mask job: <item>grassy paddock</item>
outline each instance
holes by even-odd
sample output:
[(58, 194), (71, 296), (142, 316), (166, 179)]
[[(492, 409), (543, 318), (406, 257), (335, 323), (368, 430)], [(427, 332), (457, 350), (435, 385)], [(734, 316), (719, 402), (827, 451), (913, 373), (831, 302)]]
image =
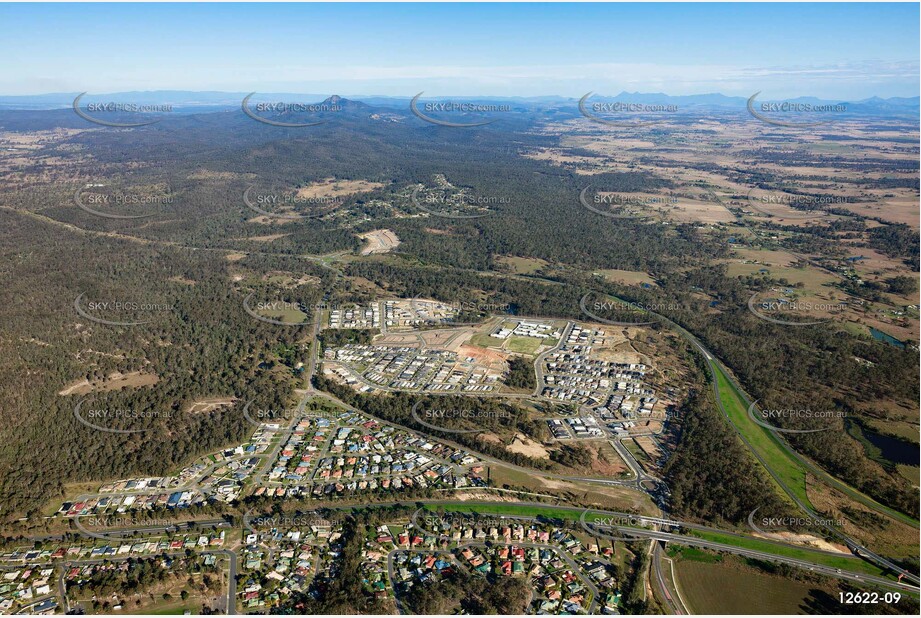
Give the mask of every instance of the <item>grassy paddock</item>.
[(682, 596), (694, 614), (799, 614), (814, 585), (738, 568), (734, 565), (717, 562), (706, 562), (690, 559), (678, 559), (675, 564), (675, 570)]

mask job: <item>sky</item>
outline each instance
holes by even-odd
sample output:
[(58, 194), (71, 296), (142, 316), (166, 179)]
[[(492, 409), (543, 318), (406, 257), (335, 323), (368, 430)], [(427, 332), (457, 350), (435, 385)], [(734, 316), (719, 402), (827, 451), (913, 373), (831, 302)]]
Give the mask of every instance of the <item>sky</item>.
[(918, 96), (919, 90), (919, 7), (918, 3), (708, 4), (268, 4), (0, 4), (0, 96), (70, 92), (108, 93), (138, 90), (248, 91), (403, 96), (425, 91), (427, 96), (581, 96), (589, 91), (611, 96), (622, 91), (661, 92), (673, 95), (717, 93), (746, 97), (761, 90), (767, 98), (806, 96), (854, 100), (874, 96)]

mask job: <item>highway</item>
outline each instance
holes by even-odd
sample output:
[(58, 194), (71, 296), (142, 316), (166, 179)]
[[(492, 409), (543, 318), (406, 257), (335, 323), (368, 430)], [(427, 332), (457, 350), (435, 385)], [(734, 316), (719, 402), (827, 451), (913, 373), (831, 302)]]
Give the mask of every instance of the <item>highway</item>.
[[(786, 451), (804, 467), (824, 482), (871, 509), (882, 513), (918, 528), (920, 522), (878, 503), (831, 475), (802, 456), (785, 441), (783, 437), (774, 432), (774, 437)], [(702, 344), (698, 338), (672, 320), (654, 311), (642, 308), (648, 314), (680, 334), (701, 352), (710, 368), (713, 387), (718, 390), (713, 365), (719, 362), (714, 355)], [(839, 537), (855, 550), (861, 550), (871, 559), (892, 568), (898, 567), (835, 530), (831, 530)], [(635, 323), (610, 321), (598, 318), (591, 313), (585, 305), (587, 295), (580, 300), (580, 308), (587, 316), (615, 325), (627, 326)], [(741, 387), (728, 372), (724, 372), (728, 380), (742, 396), (747, 407), (751, 402)], [(808, 513), (814, 516), (811, 508), (802, 504), (789, 492), (789, 488), (781, 484), (787, 493)], [(727, 415), (727, 419), (750, 449), (751, 445)], [(777, 474), (765, 462), (760, 461), (773, 477), (777, 478)], [(530, 278), (536, 280), (559, 285), (568, 285), (558, 281)], [(799, 258), (812, 262), (808, 257), (793, 253)], [(906, 577), (911, 576), (918, 580), (914, 574), (904, 572)], [(725, 410), (719, 401), (720, 408), (725, 414)], [(832, 273), (839, 277), (839, 273)]]
[[(833, 537), (840, 540), (857, 555), (884, 568), (901, 574), (904, 578), (917, 584), (921, 582), (918, 576), (903, 569), (897, 565), (862, 545), (832, 525), (824, 523), (826, 519), (814, 511), (811, 506), (802, 501), (752, 445), (744, 434), (735, 424), (725, 409), (719, 390), (716, 373), (719, 369), (714, 359), (710, 357), (708, 361), (712, 377), (712, 383), (716, 399), (721, 410), (728, 421), (752, 453), (796, 505), (815, 521)], [(728, 380), (734, 384), (748, 405), (751, 405), (741, 389), (732, 380), (728, 373), (724, 372)]]
[[(590, 513), (623, 521), (627, 520), (636, 521), (637, 527), (644, 525), (657, 525), (709, 532), (732, 536), (741, 540), (756, 538), (751, 535), (742, 534), (689, 522), (634, 513), (619, 512), (602, 509), (549, 504), (537, 502), (509, 501), (495, 502), (484, 501), (431, 500), (411, 500), (399, 502), (389, 502), (367, 506), (378, 506), (402, 504), (419, 504), (427, 506), (437, 506), (462, 505), (470, 508), (470, 512), (475, 512), (478, 506), (491, 508), (504, 506), (545, 508), (549, 511), (566, 511), (586, 516)], [(806, 549), (813, 552), (857, 561), (861, 558), (847, 553), (811, 548), (786, 542), (764, 539), (779, 546), (800, 549)], [(534, 520), (534, 518), (514, 515), (498, 515), (510, 519), (521, 519)], [(419, 526), (424, 530), (425, 526)]]
[[(756, 458), (797, 506), (815, 520), (825, 520), (808, 505), (804, 503), (771, 466), (757, 451), (732, 419), (726, 410), (720, 394), (717, 376), (721, 369), (714, 355), (700, 342), (698, 338), (672, 320), (649, 310), (649, 314), (655, 316), (680, 334), (694, 346), (705, 358), (711, 378), (711, 383), (719, 408), (731, 426)], [(839, 539), (857, 555), (884, 568), (900, 574), (906, 579), (917, 584), (921, 583), (918, 576), (905, 570), (861, 544), (831, 525), (822, 526), (832, 537)], [(751, 402), (741, 387), (727, 371), (722, 371), (726, 378), (741, 396), (746, 406), (750, 406)], [(802, 461), (801, 457), (795, 455), (795, 451), (779, 438), (774, 432), (780, 446)]]
[[(761, 551), (751, 550), (734, 545), (707, 540), (692, 536), (646, 529), (638, 527), (609, 525), (605, 526), (587, 524), (584, 519), (589, 512), (596, 513), (620, 519), (634, 519), (641, 523), (676, 526), (705, 531), (712, 531), (744, 538), (752, 538), (694, 524), (661, 518), (578, 507), (555, 506), (538, 503), (511, 503), (483, 502), (479, 505), (494, 507), (504, 504), (512, 506), (542, 506), (550, 508), (581, 512), (580, 521), (587, 531), (600, 537), (618, 541), (632, 537), (645, 538), (687, 546), (715, 550), (770, 561), (783, 563), (841, 579), (865, 581), (918, 593), (919, 587), (881, 577), (832, 568), (816, 563)], [(860, 559), (845, 553), (817, 550), (796, 545), (771, 541), (778, 545), (854, 560)], [(504, 518), (535, 521), (535, 517), (508, 515)], [(457, 502), (435, 501), (426, 503), (434, 507), (440, 504), (457, 504)], [(601, 531), (603, 528), (621, 532), (620, 536), (614, 536)], [(466, 503), (473, 513), (478, 505), (474, 502)]]
[(675, 596), (672, 596), (667, 582), (663, 574), (663, 556), (662, 545), (659, 543), (654, 543), (653, 553), (650, 563), (655, 584), (659, 589), (660, 596), (665, 604), (667, 609), (674, 615), (680, 615), (690, 613), (683, 606), (677, 595), (677, 589)]
[[(589, 513), (622, 521), (636, 522), (635, 525), (617, 527), (627, 533), (625, 537), (636, 537), (648, 532), (657, 532), (640, 527), (644, 525), (663, 526), (723, 534), (743, 539), (752, 539), (752, 535), (746, 535), (693, 523), (661, 517), (591, 508), (549, 504), (537, 502), (509, 501), (497, 502), (487, 501), (437, 500), (398, 500), (364, 505), (339, 505), (335, 503), (328, 505), (316, 505), (315, 509), (349, 510), (353, 508), (366, 508), (413, 504), (433, 507), (442, 506), (460, 506), (469, 507), (469, 512), (474, 513), (478, 507), (494, 508), (503, 506), (545, 508), (552, 514), (554, 510), (580, 514), (580, 520), (594, 534), (598, 528), (605, 528), (594, 522), (590, 524), (584, 521)], [(164, 533), (172, 529), (198, 527), (228, 527), (226, 520), (210, 518), (184, 522), (180, 525), (112, 529), (105, 531), (109, 534), (131, 534)], [(705, 541), (696, 537), (671, 533), (667, 533), (667, 540), (681, 544), (696, 545), (710, 543), (724, 551), (735, 553), (746, 551), (733, 545)], [(770, 540), (776, 545), (790, 548), (807, 549), (812, 552), (855, 560), (860, 558), (845, 553), (809, 548), (798, 545)], [(511, 520), (517, 519), (533, 521), (535, 517), (511, 515), (495, 515)], [(25, 537), (34, 540), (49, 540), (63, 537), (45, 535)], [(418, 509), (413, 516), (414, 523), (421, 529), (431, 533), (417, 521)], [(775, 556), (766, 552), (756, 552), (765, 556)]]
[[(830, 535), (841, 540), (856, 556), (874, 563), (884, 569), (901, 574), (905, 580), (916, 586), (879, 577), (838, 570), (812, 563), (765, 552), (744, 549), (737, 546), (672, 533), (633, 527), (615, 526), (609, 528), (636, 537), (728, 552), (744, 556), (784, 563), (842, 579), (860, 580), (917, 592), (918, 577), (872, 551), (833, 527), (826, 528)], [(633, 457), (616, 441), (611, 442), (627, 464), (635, 473), (637, 479), (629, 481), (541, 472), (484, 455), (447, 439), (438, 439), (456, 448), (470, 452), (485, 462), (515, 470), (532, 476), (558, 480), (630, 487), (641, 491), (650, 492), (642, 483), (660, 483), (659, 479), (648, 475)], [(822, 519), (787, 486), (782, 479), (759, 454), (727, 413), (718, 388), (717, 373), (722, 370), (716, 357), (692, 334), (671, 320), (653, 312), (648, 312), (679, 333), (701, 353), (706, 361), (718, 406), (744, 443), (785, 492), (800, 509), (815, 519)], [(301, 410), (311, 396), (319, 396), (347, 409), (374, 418), (366, 412), (349, 406), (334, 396), (314, 389), (311, 382), (319, 363), (319, 345), (318, 336), (321, 321), (319, 315), (313, 325), (313, 334), (306, 374), (306, 388), (299, 406)], [(740, 537), (751, 538), (694, 524), (661, 518), (642, 516), (642, 520), (654, 525), (677, 526), (689, 529), (712, 530)], [(281, 447), (284, 435), (290, 433), (294, 418), (286, 427), (278, 431), (277, 440), (270, 451), (259, 456), (265, 459), (259, 474), (264, 475)], [(535, 363), (538, 380), (536, 390), (530, 395), (516, 395), (523, 397), (535, 397), (540, 391), (544, 380), (539, 367), (541, 358), (560, 347), (575, 323), (569, 321), (558, 345), (539, 356)], [(156, 528), (107, 530), (106, 535), (122, 532), (168, 532), (173, 526)], [(746, 402), (748, 398), (728, 372), (724, 371), (725, 376)], [(380, 423), (416, 433), (414, 429), (378, 418)], [(196, 521), (196, 525), (225, 525), (224, 520)], [(787, 446), (788, 451), (809, 469), (815, 468)], [(634, 514), (600, 511), (616, 517), (639, 517)], [(232, 581), (236, 575), (236, 556), (231, 552), (227, 552), (232, 555)], [(430, 501), (429, 504), (457, 504), (457, 501)], [(552, 506), (539, 503), (506, 503), (519, 505)], [(665, 584), (660, 571), (655, 572), (661, 586)], [(680, 600), (674, 602), (673, 610), (680, 612)], [(584, 510), (578, 507), (552, 507), (557, 509)], [(481, 504), (497, 505), (502, 502), (486, 502)], [(468, 393), (472, 396), (482, 396), (482, 393)], [(478, 502), (466, 502), (473, 508)], [(846, 554), (829, 553), (840, 557)], [(511, 396), (498, 393), (494, 396)], [(227, 603), (232, 606), (233, 597)]]
[[(647, 539), (660, 542), (720, 551), (762, 560), (786, 564), (827, 576), (854, 582), (860, 582), (918, 593), (918, 587), (904, 582), (897, 582), (887, 578), (828, 567), (817, 563), (768, 552), (748, 549), (735, 545), (707, 540), (687, 535), (638, 527), (644, 525), (679, 527), (704, 531), (711, 530), (744, 538), (752, 537), (661, 517), (569, 506), (559, 506), (530, 502), (510, 502), (440, 500), (436, 501), (397, 501), (366, 506), (385, 506), (397, 504), (423, 504), (431, 506), (464, 504), (472, 514), (478, 506), (499, 507), (506, 504), (510, 507), (530, 506), (558, 510), (581, 513), (580, 521), (593, 536), (615, 540), (626, 538)], [(237, 571), (237, 556), (232, 550), (201, 552), (221, 554), (229, 558), (228, 578), (229, 586), (227, 605), (231, 614), (234, 607)], [(671, 597), (668, 586), (658, 563), (661, 558), (654, 555), (652, 576), (669, 595), (665, 597), (672, 611), (683, 613), (681, 598)], [(586, 524), (585, 519), (589, 512), (604, 516), (630, 521), (632, 525), (600, 525), (597, 520), (592, 524)], [(142, 534), (151, 532), (160, 533), (166, 531), (163, 526), (114, 530), (110, 533)], [(185, 523), (185, 527), (200, 526), (228, 526), (224, 520), (208, 519)], [(809, 550), (815, 553), (821, 553), (851, 560), (860, 559), (845, 553), (816, 550)], [(534, 521), (537, 517), (513, 515), (485, 515), (513, 520)], [(437, 535), (418, 523), (419, 509), (413, 514), (412, 519), (419, 529)], [(775, 542), (779, 546), (805, 549), (797, 545)], [(104, 562), (106, 558), (93, 561), (78, 561), (82, 563)], [(354, 507), (344, 506), (318, 507), (345, 509)]]
[[(621, 526), (609, 526), (608, 529), (615, 530), (621, 534), (686, 546), (725, 552), (761, 560), (786, 564), (835, 578), (851, 581), (861, 581), (883, 586), (909, 591), (917, 594), (920, 589), (916, 586), (873, 575), (861, 574), (825, 566), (799, 559), (753, 550), (746, 549), (736, 546), (672, 533)], [(622, 536), (614, 537), (600, 531), (598, 526), (594, 532), (599, 536), (616, 540), (622, 540)]]

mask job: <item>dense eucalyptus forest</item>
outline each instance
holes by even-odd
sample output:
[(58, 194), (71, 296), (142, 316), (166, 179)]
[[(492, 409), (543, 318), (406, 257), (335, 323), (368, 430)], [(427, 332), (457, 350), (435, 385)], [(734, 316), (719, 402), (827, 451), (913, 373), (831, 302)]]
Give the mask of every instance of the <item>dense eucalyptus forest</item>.
[[(651, 307), (699, 337), (731, 369), (751, 396), (774, 407), (810, 406), (845, 410), (854, 421), (888, 415), (885, 402), (915, 406), (919, 396), (917, 353), (849, 333), (833, 323), (794, 330), (756, 319), (745, 307), (752, 292), (781, 282), (733, 276), (717, 261), (729, 256), (728, 233), (719, 226), (602, 218), (580, 207), (578, 195), (589, 184), (584, 175), (524, 155), (537, 147), (558, 145), (558, 137), (541, 133), (534, 121), (515, 116), (468, 134), (423, 123), (373, 121), (369, 105), (357, 104), (308, 133), (256, 124), (237, 112), (183, 114), (144, 129), (74, 131), (17, 171), (2, 189), (0, 250), (3, 254), (0, 359), (5, 377), (0, 394), (0, 514), (6, 518), (38, 514), (65, 495), (66, 484), (143, 474), (163, 475), (210, 451), (245, 440), (252, 428), (240, 413), (246, 400), (281, 409), (291, 404), (295, 385), (290, 350), (304, 358), (309, 328), (271, 325), (254, 319), (242, 308), (246, 296), (313, 307), (323, 303), (361, 301), (379, 295), (480, 301), (509, 306), (518, 314), (583, 319), (579, 304), (585, 293), (608, 294)], [(768, 491), (733, 434), (712, 411), (713, 402), (700, 395), (686, 402), (677, 454), (668, 466), (675, 508), (688, 516), (736, 521)], [(841, 430), (797, 435), (790, 443), (829, 471), (883, 503), (917, 517), (917, 495), (909, 482), (869, 456), (842, 421)], [(243, 191), (290, 193), (327, 178), (374, 183), (371, 189), (350, 195), (328, 216), (300, 220), (259, 218), (244, 204)], [(144, 211), (142, 220), (95, 217), (73, 205), (74, 190), (99, 179), (136, 192), (169, 191), (171, 202)], [(473, 220), (422, 216), (409, 197), (414, 186), (432, 186), (440, 174), (470, 195), (497, 199), (487, 215)], [(168, 306), (169, 310), (108, 316), (116, 321), (150, 321), (130, 327), (87, 321), (73, 309), (81, 293), (87, 301), (117, 300)], [(589, 181), (597, 190), (635, 192), (676, 188), (665, 169), (661, 174), (631, 171), (594, 173)], [(17, 132), (87, 128), (68, 112), (3, 112), (0, 129)], [(80, 424), (72, 409), (84, 397), (87, 406), (156, 412), (116, 426), (136, 433), (105, 433)], [(870, 245), (917, 268), (917, 235), (887, 224), (870, 232)], [(318, 385), (377, 415), (407, 423), (412, 396), (377, 399), (357, 396), (319, 378)], [(114, 372), (155, 374), (159, 380), (148, 386), (65, 396), (58, 393), (77, 380), (102, 381)], [(388, 255), (357, 257), (358, 233), (381, 228), (393, 230), (402, 243)], [(649, 272), (655, 286), (625, 286), (594, 275), (605, 268)], [(529, 274), (511, 274), (498, 260), (502, 255), (538, 259), (543, 266)], [(826, 228), (799, 233), (798, 251), (832, 242)], [(223, 396), (234, 403), (206, 413), (190, 412), (192, 401)], [(527, 390), (533, 383), (520, 363), (514, 365), (510, 383)], [(368, 338), (343, 333), (322, 335), (326, 346)], [(718, 453), (719, 483), (711, 476)]]

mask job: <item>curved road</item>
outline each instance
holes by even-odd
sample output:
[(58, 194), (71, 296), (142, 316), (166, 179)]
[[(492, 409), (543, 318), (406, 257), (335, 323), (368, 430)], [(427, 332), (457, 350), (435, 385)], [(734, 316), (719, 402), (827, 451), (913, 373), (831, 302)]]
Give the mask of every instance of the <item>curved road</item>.
[[(744, 434), (732, 420), (725, 408), (719, 390), (717, 375), (721, 370), (718, 360), (694, 335), (670, 319), (652, 311), (646, 311), (651, 315), (655, 316), (684, 337), (701, 352), (706, 361), (711, 378), (711, 382), (718, 406), (745, 445), (796, 505), (803, 511), (815, 520), (824, 520), (812, 508), (801, 500), (762, 456), (757, 452)], [(840, 540), (857, 555), (886, 569), (894, 571), (915, 584), (921, 583), (917, 575), (909, 572), (865, 547), (844, 533), (829, 525), (824, 525), (825, 530), (832, 536)], [(727, 380), (741, 396), (746, 405), (752, 404), (740, 386), (728, 372), (722, 371)], [(781, 446), (791, 453), (800, 461), (803, 460), (782, 441)]]

